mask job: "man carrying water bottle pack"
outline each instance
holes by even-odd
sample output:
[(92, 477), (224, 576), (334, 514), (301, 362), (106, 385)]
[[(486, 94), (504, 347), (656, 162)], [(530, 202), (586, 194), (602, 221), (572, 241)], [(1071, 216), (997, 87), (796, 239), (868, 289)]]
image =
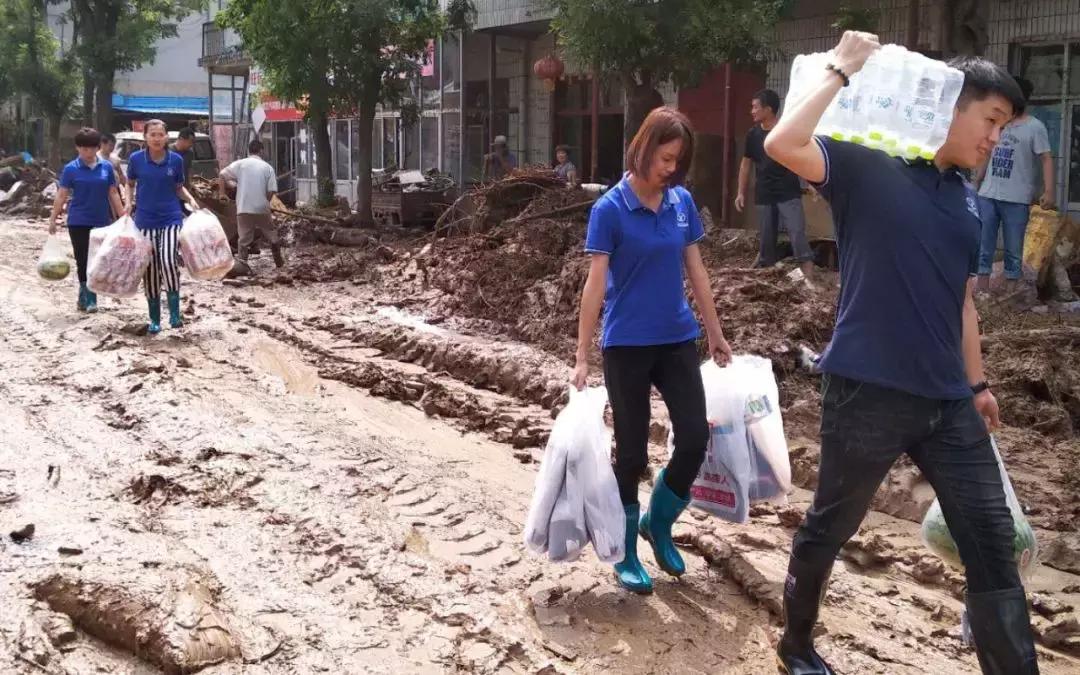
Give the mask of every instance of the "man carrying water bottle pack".
[(932, 161), (908, 161), (859, 145), (813, 135), (830, 102), (881, 46), (875, 34), (847, 31), (817, 82), (780, 121), (764, 142), (771, 157), (816, 187), (832, 206), (837, 234), (842, 282), (835, 333), (819, 364), (823, 373), (820, 475), (814, 501), (794, 539), (784, 594), (785, 632), (777, 648), (780, 670), (790, 675), (827, 675), (834, 672), (813, 647), (812, 632), (835, 557), (858, 528), (877, 489), (898, 455), (907, 453), (934, 487), (967, 573), (966, 605), (982, 672), (991, 675), (1031, 675), (1038, 671), (1025, 594), (1013, 555), (1013, 525), (988, 430), (998, 424), (998, 405), (984, 377), (977, 317), (972, 294), (978, 267), (980, 227), (976, 195), (961, 173), (985, 162), (1024, 98), (1012, 77), (987, 59), (968, 57), (950, 63), (966, 77), (946, 140)]

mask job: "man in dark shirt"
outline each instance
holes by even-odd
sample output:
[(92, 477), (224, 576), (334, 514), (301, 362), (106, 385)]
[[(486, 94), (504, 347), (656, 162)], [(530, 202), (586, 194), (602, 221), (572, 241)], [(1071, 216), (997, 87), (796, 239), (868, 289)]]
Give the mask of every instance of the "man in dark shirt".
[(194, 153), (193, 148), (196, 137), (196, 133), (192, 127), (184, 127), (178, 133), (178, 137), (170, 149), (180, 155), (183, 160), (185, 179), (185, 186), (190, 190), (191, 175), (192, 166), (194, 159)]
[(998, 406), (984, 376), (977, 313), (972, 296), (977, 272), (980, 228), (976, 195), (961, 173), (984, 163), (1024, 98), (1012, 77), (990, 61), (969, 56), (950, 63), (966, 76), (946, 141), (931, 162), (892, 158), (882, 152), (812, 134), (829, 104), (880, 45), (875, 34), (846, 31), (820, 80), (771, 132), (765, 144), (767, 154), (818, 188), (833, 210), (840, 257), (841, 289), (835, 333), (819, 364), (823, 375), (820, 467), (815, 499), (794, 539), (784, 594), (785, 632), (777, 648), (781, 668), (791, 675), (827, 675), (833, 672), (813, 647), (812, 632), (833, 562), (845, 542), (856, 533), (874, 495), (896, 458), (907, 453), (933, 487), (966, 571), (966, 607), (982, 672), (991, 675), (1034, 675), (1038, 670), (1026, 599), (1014, 553), (1014, 527), (989, 429), (998, 426)]
[(798, 176), (768, 156), (764, 149), (765, 139), (778, 122), (779, 96), (775, 91), (766, 88), (755, 95), (751, 104), (751, 116), (756, 125), (747, 132), (743, 159), (740, 166), (738, 192), (735, 203), (737, 210), (741, 212), (745, 206), (751, 166), (755, 168), (755, 201), (760, 240), (759, 267), (770, 267), (777, 262), (777, 238), (781, 227), (788, 232), (795, 257), (808, 279), (813, 273), (813, 254), (807, 239), (805, 218), (801, 200), (801, 185)]

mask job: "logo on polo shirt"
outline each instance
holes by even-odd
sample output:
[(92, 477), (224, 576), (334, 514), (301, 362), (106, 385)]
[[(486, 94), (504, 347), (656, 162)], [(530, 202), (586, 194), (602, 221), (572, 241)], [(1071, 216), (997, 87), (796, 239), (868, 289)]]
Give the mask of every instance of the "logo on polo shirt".
[(677, 223), (678, 227), (683, 228), (688, 228), (688, 221), (687, 214), (683, 211), (678, 211), (677, 216)]
[(170, 166), (167, 170), (167, 175), (171, 177), (175, 175), (174, 169)]

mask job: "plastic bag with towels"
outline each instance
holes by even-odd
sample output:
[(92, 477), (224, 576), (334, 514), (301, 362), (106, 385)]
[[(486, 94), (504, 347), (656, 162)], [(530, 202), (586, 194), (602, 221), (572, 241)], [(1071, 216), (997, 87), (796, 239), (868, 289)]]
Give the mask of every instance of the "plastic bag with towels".
[(136, 227), (133, 220), (128, 216), (124, 216), (110, 227), (88, 268), (88, 287), (95, 293), (115, 298), (128, 298), (136, 295), (153, 252), (151, 243)]
[(216, 215), (206, 208), (201, 208), (185, 219), (179, 237), (179, 245), (186, 270), (194, 279), (211, 281), (223, 279), (233, 267), (234, 261), (225, 231)]
[(581, 391), (571, 388), (569, 405), (556, 418), (535, 483), (535, 488), (524, 532), (525, 543), (533, 553), (546, 554), (552, 561), (571, 561), (577, 559), (590, 541), (600, 561), (612, 563), (621, 561), (624, 556), (625, 518), (610, 460), (610, 436), (604, 423), (604, 412), (607, 402), (607, 393), (605, 388), (591, 388)]
[[(752, 355), (737, 355), (729, 366), (722, 368), (711, 359), (700, 366), (706, 398), (706, 412), (710, 427), (710, 438), (705, 460), (691, 489), (691, 504), (731, 522), (744, 523), (748, 521), (750, 504), (763, 501), (785, 503), (792, 488), (790, 463), (779, 405), (778, 391), (770, 360)], [(669, 450), (673, 449), (673, 437), (669, 435)]]

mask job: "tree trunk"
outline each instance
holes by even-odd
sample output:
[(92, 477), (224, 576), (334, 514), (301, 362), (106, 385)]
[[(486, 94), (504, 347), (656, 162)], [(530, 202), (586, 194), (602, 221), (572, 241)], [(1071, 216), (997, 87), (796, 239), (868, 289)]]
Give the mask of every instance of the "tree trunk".
[(333, 174), (332, 151), (328, 128), (328, 114), (323, 107), (319, 110), (312, 110), (311, 121), (316, 153), (316, 179), (318, 191), (318, 203), (323, 207), (334, 203), (335, 195)]
[(357, 169), (357, 217), (361, 225), (374, 224), (372, 209), (372, 187), (371, 182), (373, 149), (372, 144), (374, 118), (376, 107), (376, 101), (361, 101), (358, 111), (359, 137), (361, 145)]
[(48, 161), (48, 166), (59, 174), (61, 167), (61, 153), (60, 140), (63, 116), (59, 114), (49, 115), (48, 124), (48, 136), (49, 140)]
[(83, 67), (83, 95), (82, 99), (83, 107), (83, 126), (89, 127), (93, 126), (94, 122), (95, 83), (89, 68)]
[(105, 73), (99, 74), (95, 84), (96, 88), (95, 97), (96, 101), (95, 120), (95, 128), (102, 132), (113, 132), (113, 114), (112, 101), (114, 78), (114, 72)]
[(664, 105), (663, 97), (652, 85), (650, 81), (639, 83), (633, 78), (628, 78), (624, 82), (626, 102), (624, 116), (624, 147), (628, 147), (634, 137), (647, 116), (654, 109)]

